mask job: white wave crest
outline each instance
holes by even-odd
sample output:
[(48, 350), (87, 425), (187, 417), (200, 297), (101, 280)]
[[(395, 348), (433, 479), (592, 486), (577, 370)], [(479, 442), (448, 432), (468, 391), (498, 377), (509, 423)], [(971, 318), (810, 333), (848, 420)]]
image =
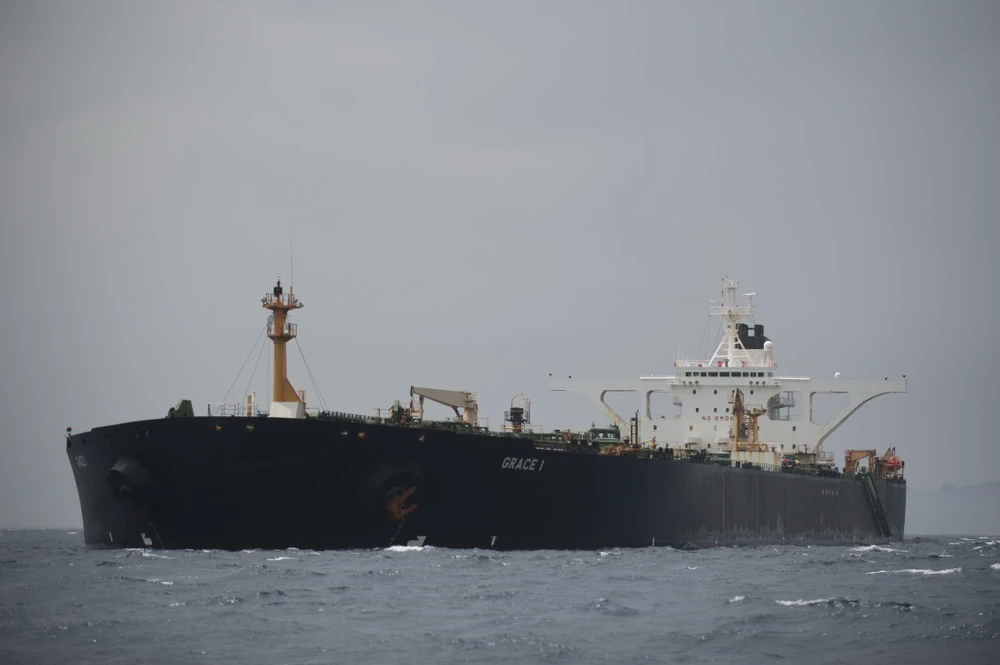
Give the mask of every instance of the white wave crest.
[(960, 567), (956, 568), (946, 569), (941, 570), (923, 569), (908, 569), (893, 571), (884, 570), (867, 572), (866, 575), (879, 574), (898, 574), (902, 573), (928, 575), (940, 575), (958, 573), (964, 570)]
[(902, 550), (876, 545), (871, 545), (867, 546), (863, 546), (852, 548), (852, 551), (857, 552), (873, 552), (871, 551), (880, 552), (907, 552), (906, 550)]
[(730, 603), (736, 603), (745, 600), (746, 596), (738, 595), (740, 596), (735, 596), (728, 601)]
[(991, 569), (996, 570), (1000, 570), (1000, 563), (995, 563), (990, 565)]
[(434, 548), (430, 546), (420, 546), (398, 545), (387, 547), (385, 551), (396, 552), (425, 551), (433, 550)]
[(796, 600), (776, 600), (775, 602), (783, 606), (803, 606), (824, 605), (831, 602), (834, 599), (821, 599), (807, 600), (800, 599)]
[(285, 556), (278, 556), (280, 557), (269, 558), (265, 560), (270, 561), (276, 561), (291, 560), (295, 560), (295, 557)]

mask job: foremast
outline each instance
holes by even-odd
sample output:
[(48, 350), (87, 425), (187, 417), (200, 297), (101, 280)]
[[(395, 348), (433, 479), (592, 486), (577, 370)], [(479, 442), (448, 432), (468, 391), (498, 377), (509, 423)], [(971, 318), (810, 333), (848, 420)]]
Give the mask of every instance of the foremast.
[(267, 321), (267, 335), (273, 344), (274, 357), (273, 374), (273, 399), (269, 413), (270, 417), (305, 418), (305, 404), (304, 391), (296, 391), (287, 377), (287, 343), (297, 336), (297, 325), (288, 320), (289, 312), (301, 308), (305, 305), (294, 296), (292, 286), (285, 294), (279, 276), (276, 286), (261, 299), (262, 306), (272, 312)]

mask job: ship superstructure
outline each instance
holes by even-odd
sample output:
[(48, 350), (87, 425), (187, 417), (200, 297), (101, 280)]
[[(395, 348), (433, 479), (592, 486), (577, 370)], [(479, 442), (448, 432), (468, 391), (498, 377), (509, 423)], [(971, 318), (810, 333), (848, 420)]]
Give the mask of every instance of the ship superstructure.
[[(746, 304), (738, 304), (738, 280), (726, 277), (721, 302), (711, 302), (709, 315), (722, 321), (722, 337), (711, 357), (705, 360), (677, 359), (672, 376), (643, 376), (632, 379), (550, 379), (550, 390), (580, 392), (623, 430), (630, 427), (629, 420), (617, 413), (605, 400), (609, 392), (636, 393), (639, 435), (643, 443), (685, 454), (694, 450), (718, 457), (728, 457), (732, 463), (749, 462), (779, 471), (783, 464), (810, 465), (831, 469), (835, 464), (832, 452), (824, 450), (824, 441), (864, 403), (887, 393), (906, 393), (907, 379), (846, 379), (837, 374), (831, 379), (782, 376), (774, 359), (774, 343), (764, 335), (764, 325), (754, 323), (754, 293), (745, 293)], [(847, 404), (826, 423), (813, 420), (817, 395), (847, 394)], [(670, 393), (676, 412), (656, 419), (650, 406), (655, 393)], [(797, 415), (796, 408), (801, 406), (804, 418)]]

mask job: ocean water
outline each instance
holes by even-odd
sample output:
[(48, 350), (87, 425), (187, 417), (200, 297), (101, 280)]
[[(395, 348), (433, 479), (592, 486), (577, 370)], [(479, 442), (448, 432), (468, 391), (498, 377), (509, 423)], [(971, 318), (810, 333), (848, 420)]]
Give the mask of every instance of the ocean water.
[(359, 552), (94, 550), (83, 545), (82, 532), (0, 530), (0, 661), (3, 665), (63, 663), (271, 663), (740, 663), (1000, 663), (1000, 537), (917, 537), (886, 546), (763, 546), (681, 551), (665, 548), (520, 552), (397, 547)]

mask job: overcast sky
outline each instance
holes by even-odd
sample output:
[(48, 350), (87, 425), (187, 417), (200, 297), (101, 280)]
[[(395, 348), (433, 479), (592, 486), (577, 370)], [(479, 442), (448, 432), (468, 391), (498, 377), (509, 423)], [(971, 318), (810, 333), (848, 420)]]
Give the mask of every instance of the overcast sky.
[[(478, 391), (482, 413), (496, 426), (513, 393), (531, 396), (534, 420), (546, 427), (586, 427), (601, 415), (578, 395), (547, 392), (548, 373), (608, 378), (671, 372), (675, 354), (695, 355), (723, 277), (733, 273), (755, 299), (782, 373), (793, 376), (910, 377), (909, 394), (882, 397), (864, 407), (827, 441), (840, 461), (843, 448), (898, 446), (913, 488), (972, 484), (1000, 478), (996, 417), (1000, 169), (1000, 6), (995, 2), (460, 2), (93, 2), (0, 2), (0, 258), (5, 295), (0, 358), (0, 526), (78, 526), (81, 512), (63, 441), (63, 431), (164, 415), (179, 398), (192, 399), (198, 412), (224, 396), (267, 318), (258, 300), (289, 267), (289, 233), (293, 239), (300, 342), (329, 407), (363, 413), (406, 397), (411, 384)], [(266, 355), (251, 382), (248, 366), (229, 399), (266, 391)], [(289, 378), (318, 405), (300, 357), (292, 349)]]

